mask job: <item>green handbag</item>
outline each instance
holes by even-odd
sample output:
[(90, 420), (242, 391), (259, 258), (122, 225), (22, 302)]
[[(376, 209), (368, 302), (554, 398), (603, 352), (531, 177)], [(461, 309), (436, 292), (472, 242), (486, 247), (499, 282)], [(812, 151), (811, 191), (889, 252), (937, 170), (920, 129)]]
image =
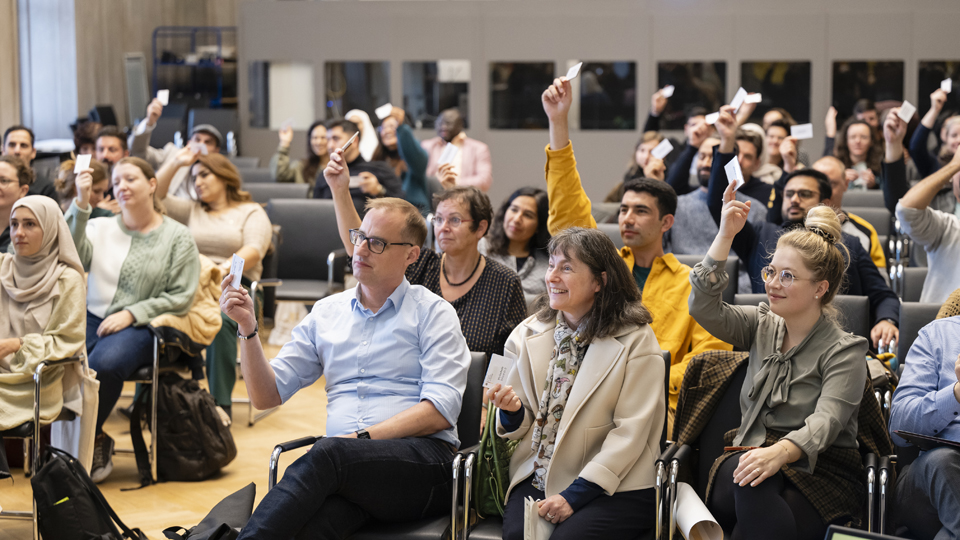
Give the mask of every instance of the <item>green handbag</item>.
[(503, 516), (506, 493), (510, 481), (509, 466), (510, 459), (519, 441), (502, 439), (496, 435), (497, 408), (491, 405), (487, 409), (487, 418), (477, 454), (476, 472), (474, 482), (473, 493), (474, 507), (479, 518), (483, 518), (496, 515)]

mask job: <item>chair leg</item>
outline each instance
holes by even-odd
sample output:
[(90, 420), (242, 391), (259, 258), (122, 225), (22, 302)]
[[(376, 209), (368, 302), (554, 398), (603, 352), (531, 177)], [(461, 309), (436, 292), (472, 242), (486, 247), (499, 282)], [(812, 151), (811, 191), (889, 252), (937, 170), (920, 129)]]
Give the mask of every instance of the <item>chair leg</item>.
[(157, 442), (158, 436), (157, 413), (157, 409), (159, 362), (159, 340), (155, 335), (154, 339), (153, 362), (153, 367), (151, 387), (151, 440), (149, 454), (152, 479), (154, 482), (158, 481), (157, 466)]

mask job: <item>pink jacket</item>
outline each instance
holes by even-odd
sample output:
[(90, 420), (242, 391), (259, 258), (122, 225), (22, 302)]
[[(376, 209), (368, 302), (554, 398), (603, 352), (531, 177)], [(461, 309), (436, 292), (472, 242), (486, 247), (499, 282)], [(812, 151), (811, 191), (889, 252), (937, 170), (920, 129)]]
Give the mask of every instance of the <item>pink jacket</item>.
[[(467, 186), (473, 186), (484, 192), (488, 191), (492, 183), (492, 170), (490, 153), (487, 144), (468, 137), (464, 141), (461, 150), (461, 169), (457, 184)], [(440, 137), (435, 137), (422, 142), (421, 145), (427, 153), (429, 157), (426, 173), (429, 176), (437, 176), (438, 167), (437, 163), (447, 143)]]

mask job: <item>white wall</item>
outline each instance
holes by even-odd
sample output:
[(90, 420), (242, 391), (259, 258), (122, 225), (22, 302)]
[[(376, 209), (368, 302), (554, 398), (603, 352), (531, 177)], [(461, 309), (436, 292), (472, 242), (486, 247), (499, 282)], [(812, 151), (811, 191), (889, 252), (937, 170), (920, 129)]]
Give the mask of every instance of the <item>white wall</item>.
[[(489, 143), (493, 157), (494, 185), (490, 194), (494, 204), (522, 185), (542, 186), (547, 132), (490, 130), (488, 126), (488, 63), (496, 61), (555, 61), (557, 74), (564, 72), (569, 59), (637, 62), (637, 131), (575, 131), (571, 134), (587, 193), (597, 201), (621, 178), (647, 112), (650, 94), (655, 91), (657, 61), (727, 61), (727, 97), (731, 97), (740, 84), (740, 61), (800, 60), (812, 62), (811, 108), (816, 138), (805, 147), (813, 155), (819, 154), (823, 132), (822, 117), (830, 103), (831, 69), (833, 60), (903, 60), (905, 64), (905, 98), (917, 104), (917, 61), (960, 59), (956, 38), (960, 23), (960, 2), (953, 0), (503, 0), (450, 0), (270, 2), (247, 0), (240, 3), (240, 95), (243, 148), (267, 160), (277, 144), (275, 131), (248, 128), (246, 66), (249, 61), (296, 61), (314, 64), (314, 106), (319, 115), (324, 111), (323, 62), (343, 60), (387, 60), (391, 62), (391, 102), (402, 103), (402, 62), (446, 58), (471, 60), (470, 98), (471, 136)], [(303, 151), (305, 134), (299, 133), (291, 148)], [(433, 134), (425, 129), (417, 134), (425, 138)]]

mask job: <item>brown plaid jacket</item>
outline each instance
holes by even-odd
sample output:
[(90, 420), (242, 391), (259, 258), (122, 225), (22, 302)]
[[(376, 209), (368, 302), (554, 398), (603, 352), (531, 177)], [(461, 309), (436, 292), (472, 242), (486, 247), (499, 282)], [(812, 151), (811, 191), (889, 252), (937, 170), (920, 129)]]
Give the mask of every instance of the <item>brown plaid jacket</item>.
[[(864, 392), (858, 416), (859, 427), (858, 440), (860, 450), (831, 447), (819, 455), (813, 475), (785, 466), (781, 469), (787, 479), (810, 501), (826, 524), (843, 520), (846, 525), (858, 527), (866, 520), (866, 491), (861, 453), (872, 452), (880, 456), (893, 454), (893, 448), (879, 404), (875, 398), (872, 384), (869, 379), (864, 382)], [(690, 362), (681, 387), (672, 437), (682, 445), (695, 441), (712, 415), (719, 401), (724, 394), (732, 376), (748, 357), (748, 352), (712, 351), (696, 355)], [(717, 458), (710, 471), (710, 480), (707, 488), (708, 500), (717, 471), (724, 460), (735, 454), (727, 453)], [(768, 431), (764, 446), (772, 445), (787, 433)], [(726, 445), (732, 444), (737, 429), (725, 433), (724, 440)]]

